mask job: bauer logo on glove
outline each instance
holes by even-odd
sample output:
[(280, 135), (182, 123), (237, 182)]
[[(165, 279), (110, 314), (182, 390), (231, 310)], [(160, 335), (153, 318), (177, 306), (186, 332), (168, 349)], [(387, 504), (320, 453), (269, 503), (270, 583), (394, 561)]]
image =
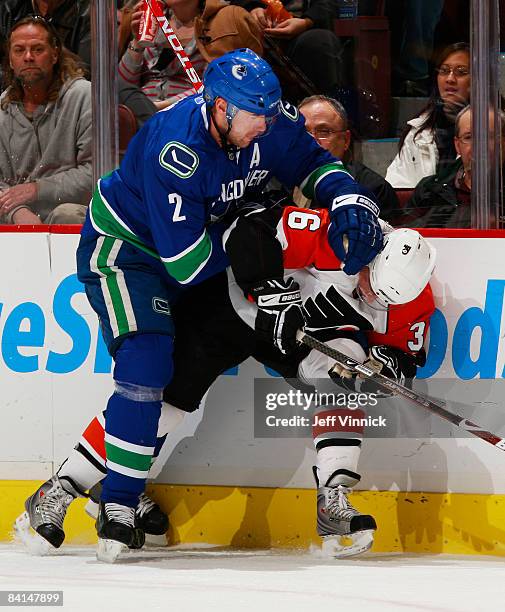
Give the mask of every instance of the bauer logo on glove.
[(305, 321), (299, 284), (292, 278), (286, 279), (278, 278), (264, 281), (261, 285), (251, 288), (249, 293), (258, 306), (258, 311), (255, 324), (256, 331), (268, 342), (272, 342), (283, 354), (287, 354), (295, 350), (297, 345), (296, 336), (297, 331), (304, 328)]
[[(377, 217), (379, 209), (375, 203), (365, 195), (357, 194), (350, 194), (336, 198), (333, 202), (331, 213), (332, 221), (328, 229), (328, 240), (331, 247), (339, 259), (344, 263), (343, 270), (346, 274), (352, 275), (356, 274), (373, 259), (383, 249), (383, 239), (382, 230)], [(344, 244), (344, 235), (348, 240)]]

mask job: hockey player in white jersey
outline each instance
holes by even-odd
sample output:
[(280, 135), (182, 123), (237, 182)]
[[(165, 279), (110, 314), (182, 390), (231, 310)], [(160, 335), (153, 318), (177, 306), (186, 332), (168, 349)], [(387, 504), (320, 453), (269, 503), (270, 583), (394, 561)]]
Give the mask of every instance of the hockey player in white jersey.
[[(342, 273), (340, 261), (332, 248), (331, 220), (325, 210), (308, 210), (287, 206), (280, 212), (274, 210), (241, 216), (228, 234), (226, 246), (231, 262), (230, 296), (236, 311), (264, 340), (272, 339), (281, 352), (287, 353), (296, 340), (296, 332), (288, 313), (301, 302), (305, 320), (305, 330), (339, 351), (387, 376), (404, 382), (415, 377), (417, 366), (425, 364), (423, 345), (435, 304), (429, 282), (434, 269), (436, 254), (434, 248), (415, 231), (407, 229), (392, 230), (386, 223), (384, 250), (353, 279)], [(318, 463), (313, 470), (318, 488), (317, 511), (317, 530), (327, 554), (337, 556), (360, 554), (371, 547), (376, 526), (374, 518), (353, 508), (346, 495), (360, 481), (358, 466), (364, 427), (355, 425), (349, 418), (358, 420), (366, 414), (361, 410), (328, 406), (317, 409), (313, 434)], [(289, 369), (289, 353), (283, 365), (267, 364), (287, 377), (311, 385), (330, 377), (353, 389), (355, 373), (339, 366), (321, 352), (299, 349), (298, 359)], [(284, 293), (278, 289), (283, 286), (292, 286), (291, 299), (283, 305)], [(174, 404), (175, 398), (166, 392), (165, 398)], [(368, 391), (376, 391), (367, 381)], [(358, 291), (362, 296), (361, 300), (355, 299)], [(341, 540), (349, 535), (351, 542)], [(277, 280), (265, 282), (264, 278)]]

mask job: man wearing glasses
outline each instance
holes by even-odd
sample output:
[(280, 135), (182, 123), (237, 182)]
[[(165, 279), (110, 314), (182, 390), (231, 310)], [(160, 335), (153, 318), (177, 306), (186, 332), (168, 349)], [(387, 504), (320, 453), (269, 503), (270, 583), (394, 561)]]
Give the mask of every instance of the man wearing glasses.
[(398, 210), (398, 201), (395, 191), (387, 181), (377, 173), (360, 162), (352, 159), (351, 145), (352, 141), (347, 114), (341, 103), (334, 99), (323, 95), (314, 95), (303, 100), (299, 106), (300, 113), (305, 117), (305, 125), (308, 132), (313, 136), (320, 146), (330, 152), (333, 156), (342, 160), (350, 174), (354, 177), (356, 181), (369, 189), (375, 196), (381, 210), (380, 217), (389, 221), (393, 213)]
[(466, 228), (470, 227), (471, 217), (472, 159), (472, 114), (470, 105), (466, 107), (456, 116), (454, 144), (458, 157), (451, 165), (443, 166), (439, 173), (425, 178), (418, 184), (405, 210), (405, 220), (401, 223), (415, 227), (451, 227)]

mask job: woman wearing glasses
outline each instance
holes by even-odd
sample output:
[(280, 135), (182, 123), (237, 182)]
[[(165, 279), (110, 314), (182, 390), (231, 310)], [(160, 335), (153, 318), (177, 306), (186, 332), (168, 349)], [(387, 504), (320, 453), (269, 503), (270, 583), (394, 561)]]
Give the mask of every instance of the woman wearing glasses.
[(456, 150), (454, 144), (454, 121), (459, 111), (469, 103), (470, 95), (470, 66), (469, 45), (465, 43), (456, 43), (444, 49), (436, 64), (436, 77), (432, 93), (427, 105), (418, 116), (407, 122), (407, 128), (400, 140), (399, 152), (387, 170), (386, 180), (396, 188), (413, 189), (423, 177), (437, 174), (445, 164), (452, 162), (456, 156)]

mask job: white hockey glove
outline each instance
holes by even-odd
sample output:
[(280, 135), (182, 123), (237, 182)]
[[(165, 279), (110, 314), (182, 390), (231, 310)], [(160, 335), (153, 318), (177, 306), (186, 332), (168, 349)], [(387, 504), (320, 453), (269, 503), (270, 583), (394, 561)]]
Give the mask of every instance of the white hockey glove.
[(305, 324), (305, 318), (303, 310), (299, 284), (292, 277), (287, 280), (281, 278), (267, 280), (249, 290), (250, 295), (256, 303), (258, 307), (255, 325), (256, 331), (267, 341), (272, 342), (284, 355), (294, 351), (297, 345), (296, 336), (297, 331), (303, 329)]

